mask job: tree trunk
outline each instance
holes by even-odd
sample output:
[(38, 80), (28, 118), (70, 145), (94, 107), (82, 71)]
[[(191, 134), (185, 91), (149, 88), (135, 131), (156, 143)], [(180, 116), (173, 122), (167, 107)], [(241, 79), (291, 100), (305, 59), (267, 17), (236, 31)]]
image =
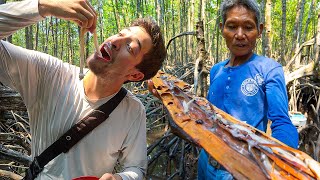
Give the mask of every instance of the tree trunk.
[(103, 18), (104, 20), (103, 12), (103, 8), (102, 8), (103, 6), (102, 1), (98, 1), (99, 5), (98, 6), (98, 10), (99, 14), (100, 14), (98, 18), (99, 24), (100, 37), (98, 38), (100, 38), (100, 42), (104, 42), (103, 33), (104, 35), (104, 26), (103, 21), (104, 23)]
[(155, 7), (156, 11), (156, 19), (159, 25), (162, 23), (161, 20), (161, 11), (160, 2), (161, 4), (160, 0), (155, 0), (155, 5), (156, 9)]
[[(189, 23), (188, 31), (190, 32), (194, 30), (195, 26), (194, 28), (194, 17), (195, 11), (194, 13), (195, 9), (195, 0), (191, 0), (190, 9), (189, 13), (190, 15), (188, 19)], [(191, 57), (192, 57), (193, 51), (192, 53), (193, 48), (193, 44), (192, 41), (193, 37), (192, 36), (188, 36), (188, 45), (187, 43), (188, 49), (188, 56)]]
[(209, 42), (208, 41), (208, 33), (207, 29), (208, 25), (207, 17), (205, 11), (206, 13), (206, 7), (208, 3), (207, 4), (207, 0), (201, 0), (202, 2), (202, 13), (201, 17), (204, 25), (204, 37), (205, 41)]
[(33, 47), (33, 29), (32, 24), (31, 26), (25, 27), (25, 40), (26, 46), (24, 46), (28, 49), (31, 49), (32, 51)]
[(320, 12), (318, 12), (318, 20), (317, 31), (316, 35), (314, 48), (315, 56), (315, 71), (314, 69), (316, 77), (320, 78), (319, 77), (320, 73), (320, 67), (319, 69), (320, 61)]
[[(201, 21), (202, 19), (202, 8), (203, 0), (199, 0), (198, 13), (198, 21)], [(197, 25), (199, 25), (198, 23)]]
[[(55, 28), (56, 24), (54, 24), (54, 19), (56, 19), (55, 17), (51, 17), (50, 19), (50, 23), (51, 29), (50, 28), (51, 32), (51, 35), (49, 40), (48, 43), (51, 42), (53, 43), (50, 43), (50, 46), (49, 51), (53, 52), (53, 54), (57, 45), (56, 43), (55, 45), (55, 41), (57, 37), (55, 35)], [(56, 57), (56, 56), (54, 53), (53, 55)]]
[[(120, 27), (120, 20), (118, 12), (119, 12), (117, 6), (118, 6), (118, 2), (119, 1), (115, 0), (115, 2), (112, 0), (113, 13), (114, 15), (116, 26), (117, 30), (116, 28), (116, 32), (119, 32), (121, 28)], [(138, 1), (140, 0), (136, 0)]]
[[(180, 21), (179, 19), (180, 25), (180, 33), (182, 33), (183, 32), (184, 20), (185, 19), (184, 14), (183, 6), (184, 0), (180, 0), (179, 5), (180, 9), (179, 7), (180, 13)], [(184, 60), (184, 47), (183, 38), (180, 38), (180, 42), (179, 40), (180, 44), (179, 53), (180, 53), (179, 60), (180, 65), (183, 64)]]
[(137, 12), (136, 17), (138, 18), (142, 17), (142, 6), (141, 8), (142, 4), (141, 6), (141, 0), (136, 0), (137, 5), (136, 3), (137, 10), (135, 11)]
[(194, 87), (195, 93), (197, 96), (206, 97), (207, 89), (208, 89), (207, 85), (208, 83), (206, 82), (208, 73), (206, 69), (206, 63), (208, 58), (208, 54), (205, 47), (204, 30), (203, 22), (202, 21), (198, 21), (200, 22), (197, 22), (197, 51), (198, 57), (195, 63), (194, 83)]
[(298, 40), (300, 35), (300, 31), (299, 28), (301, 27), (300, 25), (302, 17), (301, 18), (302, 14), (301, 12), (302, 12), (304, 8), (301, 7), (305, 5), (301, 3), (305, 2), (303, 1), (305, 0), (299, 0), (298, 6), (297, 8), (297, 12), (294, 26), (293, 31), (292, 44), (290, 54), (290, 58), (295, 52), (296, 54), (297, 47), (299, 47), (299, 40)]
[(30, 42), (29, 44), (29, 29), (27, 26), (25, 29), (25, 46), (27, 49), (31, 49), (29, 47)]
[[(188, 63), (189, 61), (188, 52), (187, 45), (187, 41), (188, 37), (186, 36), (184, 36), (183, 38), (184, 44), (183, 42), (184, 48), (184, 58), (185, 56), (183, 63), (184, 65)], [(187, 31), (187, 18), (186, 18), (188, 13), (186, 1), (184, 1), (183, 4), (183, 13), (185, 18), (184, 19), (184, 23), (183, 28), (184, 32)]]
[(305, 5), (305, 0), (302, 0), (301, 3), (301, 8), (299, 18), (298, 28), (297, 32), (298, 30), (297, 38), (297, 42), (296, 49), (299, 48), (299, 47), (301, 43), (302, 28), (303, 20)]
[[(211, 57), (212, 57), (210, 54), (211, 50), (210, 52), (211, 46), (212, 41), (208, 41), (211, 39), (211, 35), (213, 34), (210, 29), (211, 24), (210, 26), (212, 19), (213, 21), (212, 14), (213, 13), (206, 13), (204, 14), (205, 30), (205, 38), (208, 43), (207, 46), (208, 55)], [(205, 7), (205, 12), (207, 12), (206, 9), (210, 9), (210, 3), (206, 0)]]
[(162, 30), (164, 39), (164, 42), (166, 42), (165, 39), (165, 35), (164, 20), (164, 3), (160, 0), (156, 0), (157, 2), (157, 15), (158, 23), (160, 26)]
[[(300, 6), (298, 18), (297, 28), (296, 33), (295, 48), (293, 49), (295, 53), (299, 49), (301, 41), (301, 35), (302, 23), (304, 12), (304, 8), (305, 0), (303, 0), (301, 1), (299, 6)], [(300, 63), (301, 59), (301, 53), (300, 55), (295, 61), (295, 67), (298, 68), (299, 68), (301, 61)]]
[(60, 27), (58, 30), (59, 25), (59, 21), (58, 18), (55, 18), (55, 29), (54, 27), (55, 31), (53, 32), (54, 42), (54, 56), (57, 57), (58, 57), (58, 50), (59, 46), (58, 41), (58, 31), (60, 31)]
[[(219, 43), (220, 39), (220, 30), (219, 26), (220, 22), (219, 17), (221, 15), (219, 10), (218, 8), (218, 12), (217, 15), (215, 29), (216, 33), (215, 37), (216, 35), (216, 54), (215, 61), (211, 63), (213, 63), (213, 64), (219, 61), (220, 57), (219, 58), (220, 41)], [(217, 1), (217, 7), (221, 6), (220, 5), (219, 1)]]
[(69, 64), (74, 64), (73, 60), (72, 45), (73, 41), (72, 38), (73, 35), (71, 29), (70, 21), (67, 22), (68, 36), (67, 35), (68, 39), (68, 47), (67, 45), (68, 49), (67, 51), (68, 59)]
[[(261, 23), (264, 24), (265, 24), (265, 8), (266, 2), (265, 0), (261, 0), (260, 6), (261, 8)], [(265, 48), (266, 44), (266, 31), (265, 29), (262, 33), (262, 42), (261, 46), (262, 46), (261, 50), (263, 51), (261, 53), (264, 57), (266, 54)]]
[(34, 44), (35, 44), (34, 50), (38, 50), (39, 36), (39, 21), (36, 26), (35, 38), (34, 42), (35, 40)]
[[(177, 56), (177, 50), (176, 41), (173, 41), (173, 54), (171, 51), (170, 55), (171, 53), (171, 58), (169, 59), (175, 59)], [(172, 32), (174, 37), (176, 35), (176, 31), (174, 30), (176, 30), (175, 23), (172, 23)], [(174, 4), (173, 6), (174, 2), (173, 4), (172, 2), (171, 7), (172, 14), (174, 14)], [(172, 16), (172, 22), (174, 22), (174, 16)]]
[[(190, 24), (189, 17), (190, 19), (190, 1), (185, 1), (185, 17), (186, 15), (185, 22), (185, 31), (191, 32), (189, 30), (191, 29)], [(186, 59), (186, 63), (185, 61), (186, 65), (190, 60), (188, 60), (193, 58), (190, 55), (190, 48), (189, 50), (190, 44), (190, 37), (186, 36), (185, 39), (185, 56), (187, 57)]]
[(271, 36), (271, 14), (272, 4), (272, 0), (267, 0), (265, 12), (265, 19), (266, 23), (265, 21), (266, 33), (266, 43), (264, 49), (265, 47), (265, 52), (267, 57), (271, 57), (271, 50), (272, 46), (271, 41), (272, 37)]
[[(159, 0), (158, 2), (160, 3), (160, 20), (161, 24), (159, 24), (163, 26), (165, 23), (165, 5), (163, 0)], [(165, 28), (163, 28), (164, 33), (165, 32)]]
[[(166, 18), (169, 16), (166, 16), (166, 12), (168, 12), (169, 7), (168, 3), (169, 5), (169, 1), (162, 0), (161, 12), (163, 19), (163, 25), (162, 23), (163, 29), (163, 33), (164, 37), (169, 37), (170, 35), (170, 28), (169, 24), (170, 24), (169, 18)], [(165, 40), (164, 42), (166, 42)]]
[(281, 53), (280, 57), (281, 55), (281, 61), (280, 61), (282, 65), (285, 65), (285, 55), (286, 39), (286, 0), (282, 0), (282, 21), (281, 38), (281, 50), (280, 55)]
[(312, 2), (310, 4), (308, 15), (307, 20), (305, 26), (305, 28), (302, 39), (302, 43), (306, 41), (306, 37), (308, 32), (309, 23), (310, 25), (311, 16), (314, 10), (314, 0), (312, 0)]
[(47, 53), (48, 51), (48, 45), (49, 40), (50, 26), (51, 28), (50, 24), (48, 27), (49, 22), (48, 24), (48, 20), (46, 17), (44, 24), (45, 22), (45, 40), (43, 50), (44, 53)]
[(60, 53), (59, 55), (60, 59), (65, 60), (63, 54), (64, 56), (64, 48), (65, 40), (66, 32), (66, 28), (64, 27), (62, 27), (62, 33), (60, 37), (60, 42), (59, 43), (61, 44), (61, 48)]

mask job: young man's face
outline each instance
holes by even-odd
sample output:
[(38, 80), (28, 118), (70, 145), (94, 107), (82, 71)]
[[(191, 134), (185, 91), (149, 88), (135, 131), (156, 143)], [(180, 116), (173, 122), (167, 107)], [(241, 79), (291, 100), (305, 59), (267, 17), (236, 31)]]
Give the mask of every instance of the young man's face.
[(247, 56), (252, 54), (256, 44), (256, 40), (260, 35), (263, 29), (263, 25), (259, 26), (260, 30), (258, 32), (258, 27), (255, 20), (255, 14), (251, 11), (242, 6), (236, 6), (227, 11), (226, 16), (226, 20), (223, 28), (221, 23), (222, 33), (224, 38), (225, 38), (226, 44), (229, 49), (234, 56)]
[(87, 59), (87, 63), (91, 71), (98, 76), (104, 78), (113, 78), (111, 77), (123, 78), (132, 81), (137, 81), (142, 79), (144, 75), (137, 69), (134, 67), (141, 62), (144, 55), (150, 50), (152, 46), (152, 42), (151, 38), (144, 28), (138, 26), (134, 26), (122, 30), (116, 35), (114, 35), (105, 40), (105, 42), (100, 45), (100, 50), (102, 57), (95, 53)]

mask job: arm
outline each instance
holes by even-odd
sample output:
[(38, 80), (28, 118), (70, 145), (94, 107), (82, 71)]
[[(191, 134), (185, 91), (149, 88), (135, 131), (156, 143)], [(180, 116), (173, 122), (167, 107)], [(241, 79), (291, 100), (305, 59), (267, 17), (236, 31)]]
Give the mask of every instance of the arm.
[(82, 27), (86, 28), (91, 32), (96, 28), (96, 23), (97, 15), (90, 3), (86, 1), (80, 0), (39, 0), (39, 2), (36, 0), (24, 0), (26, 1), (15, 2), (4, 4), (0, 6), (0, 38), (2, 39), (12, 34), (16, 31), (23, 28), (36, 23), (48, 16), (54, 16), (58, 18), (73, 21)]
[(43, 17), (39, 15), (38, 8), (38, 2), (34, 0), (27, 0), (25, 1), (15, 2), (4, 4), (0, 6), (0, 38), (2, 39), (12, 34), (16, 31), (32, 24), (34, 24), (43, 19)]
[[(39, 0), (27, 0), (23, 1), (5, 4), (0, 6), (0, 37), (3, 38), (22, 28), (38, 22), (43, 19), (43, 16), (55, 16), (64, 19), (72, 20), (90, 28), (95, 28), (96, 15), (91, 6), (87, 1), (81, 0)], [(28, 101), (27, 97), (33, 97), (37, 94), (36, 92), (40, 78), (44, 74), (44, 70), (48, 69), (50, 65), (55, 66), (52, 62), (53, 57), (37, 52), (24, 49), (3, 41), (0, 41), (0, 81), (18, 91), (22, 96), (27, 106), (29, 101)]]
[(279, 66), (270, 71), (267, 77), (266, 86), (266, 93), (268, 105), (268, 117), (272, 122), (271, 128), (272, 130), (272, 136), (277, 139), (290, 146), (297, 149), (298, 143), (298, 135), (297, 130), (292, 123), (288, 115), (288, 100), (285, 83), (283, 70), (281, 66)]

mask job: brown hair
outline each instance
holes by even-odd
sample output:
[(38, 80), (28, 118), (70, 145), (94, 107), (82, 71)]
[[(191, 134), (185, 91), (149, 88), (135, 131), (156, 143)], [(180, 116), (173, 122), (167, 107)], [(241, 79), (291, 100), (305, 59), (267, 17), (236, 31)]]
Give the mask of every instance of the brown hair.
[(157, 71), (161, 68), (163, 62), (166, 56), (166, 51), (163, 38), (160, 27), (159, 27), (155, 21), (150, 18), (138, 18), (131, 23), (131, 26), (136, 26), (143, 27), (150, 36), (152, 41), (152, 47), (149, 51), (149, 52), (144, 55), (142, 61), (135, 67), (138, 69), (144, 74), (144, 78), (139, 81), (143, 81), (151, 78), (156, 75)]

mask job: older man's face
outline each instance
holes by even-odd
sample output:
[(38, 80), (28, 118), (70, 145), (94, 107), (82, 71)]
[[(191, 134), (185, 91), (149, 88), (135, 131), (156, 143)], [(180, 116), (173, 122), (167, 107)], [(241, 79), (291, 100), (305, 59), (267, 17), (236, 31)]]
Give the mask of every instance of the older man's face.
[(261, 29), (259, 32), (257, 23), (255, 21), (256, 18), (254, 12), (253, 12), (242, 6), (237, 6), (227, 11), (226, 16), (226, 20), (224, 26), (220, 28), (222, 28), (222, 34), (226, 41), (227, 46), (231, 52), (235, 56), (244, 56), (253, 54), (253, 49), (255, 48), (256, 40), (260, 35), (262, 31), (262, 26), (259, 26)]

